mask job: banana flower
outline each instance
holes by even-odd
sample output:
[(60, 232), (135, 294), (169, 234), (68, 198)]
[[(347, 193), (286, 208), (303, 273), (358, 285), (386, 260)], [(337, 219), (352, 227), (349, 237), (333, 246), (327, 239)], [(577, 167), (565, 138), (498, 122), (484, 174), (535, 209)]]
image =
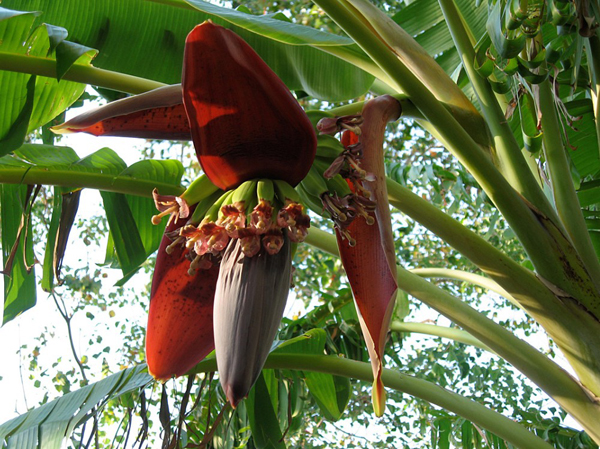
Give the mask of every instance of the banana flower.
[(316, 153), (316, 135), (309, 119), (285, 85), (245, 41), (231, 31), (208, 21), (196, 27), (186, 38), (182, 86), (170, 86), (115, 102), (75, 118), (55, 128), (57, 133), (86, 132), (96, 135), (112, 135), (181, 140), (192, 138), (200, 164), (211, 183), (226, 192), (213, 198), (216, 188), (199, 188), (205, 183), (195, 183), (179, 198), (154, 195), (160, 213), (152, 220), (157, 223), (164, 214), (171, 216), (157, 259), (152, 288), (146, 348), (149, 371), (160, 380), (183, 374), (208, 354), (214, 345), (221, 384), (229, 402), (234, 406), (245, 397), (262, 369), (282, 317), (290, 285), (293, 245), (306, 236), (309, 221), (293, 187), (302, 180), (310, 169)]

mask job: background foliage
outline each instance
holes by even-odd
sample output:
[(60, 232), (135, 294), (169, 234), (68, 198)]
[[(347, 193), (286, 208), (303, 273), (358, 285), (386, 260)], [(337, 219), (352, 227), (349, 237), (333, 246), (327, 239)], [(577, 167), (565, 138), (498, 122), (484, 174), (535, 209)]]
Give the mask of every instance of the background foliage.
[[(390, 389), (387, 414), (378, 421), (371, 415), (370, 386), (364, 382), (289, 370), (265, 370), (248, 400), (234, 411), (228, 408), (214, 376), (203, 374), (158, 385), (142, 370), (149, 279), (163, 228), (151, 226), (152, 200), (115, 191), (93, 197), (102, 207), (85, 217), (70, 198), (76, 189), (45, 186), (35, 196), (24, 186), (0, 183), (2, 204), (2, 248), (5, 263), (19, 232), (26, 232), (20, 245), (10, 280), (5, 279), (4, 323), (35, 304), (37, 282), (48, 292), (36, 296), (53, 300), (61, 318), (19, 348), (26, 386), (43, 392), (40, 409), (0, 427), (1, 438), (17, 429), (26, 429), (14, 444), (23, 444), (33, 436), (60, 444), (62, 430), (71, 429), (70, 447), (156, 447), (177, 441), (184, 447), (281, 447), (277, 437), (284, 435), (288, 447), (513, 447), (499, 437), (454, 414), (414, 397)], [(250, 43), (296, 94), (306, 109), (329, 109), (385, 90), (368, 71), (368, 59), (317, 6), (305, 1), (280, 1), (272, 4), (259, 0), (232, 5), (237, 13), (198, 1), (148, 2), (139, 0), (94, 2), (81, 1), (3, 0), (2, 8), (43, 13), (0, 17), (0, 35), (27, 42), (28, 54), (50, 57), (66, 67), (89, 64), (94, 51), (96, 67), (168, 83), (179, 83), (184, 37), (193, 26), (207, 18), (230, 26)], [(492, 81), (517, 140), (530, 151), (527, 156), (546, 189), (547, 172), (531, 85), (540, 77), (552, 75), (573, 178), (594, 243), (598, 243), (597, 179), (600, 169), (585, 42), (568, 27), (575, 27), (569, 2), (536, 2), (538, 8), (551, 8), (551, 18), (543, 27), (545, 50), (557, 73), (543, 72), (516, 58), (519, 37), (489, 25), (488, 10), (494, 14), (494, 2), (456, 1), (478, 43), (479, 72)], [(46, 123), (69, 103), (74, 110), (82, 101), (103, 102), (121, 95), (105, 89), (84, 92), (83, 84), (51, 81), (28, 74), (0, 71), (0, 143), (3, 156), (0, 166), (21, 174), (49, 168), (65, 177), (114, 180), (116, 187), (132, 179), (139, 185), (158, 182), (175, 192), (200, 173), (190, 145), (145, 141), (128, 165), (114, 149), (103, 149), (85, 156), (48, 134)], [(549, 397), (503, 359), (483, 349), (440, 337), (411, 333), (409, 323), (454, 326), (445, 317), (404, 292), (400, 292), (386, 351), (386, 367), (422, 378), (473, 399), (521, 423), (556, 447), (583, 448), (597, 447)], [(387, 176), (418, 194), (527, 268), (534, 268), (517, 237), (473, 176), (448, 150), (411, 119), (391, 125), (385, 139)], [(346, 277), (338, 259), (304, 244), (295, 255), (294, 290), (297, 300), (282, 324), (279, 339), (293, 342), (278, 349), (284, 353), (327, 353), (367, 362), (367, 354)], [(475, 99), (437, 1), (418, 0), (409, 4), (399, 1), (374, 2), (417, 40), (456, 81), (471, 99)], [(435, 283), (555, 359), (561, 359), (556, 346), (532, 317), (501, 295), (460, 280), (436, 279)], [(477, 272), (478, 268), (460, 252), (408, 216), (395, 209), (393, 219), (397, 255), (406, 268), (439, 268)], [(47, 261), (34, 268), (38, 280), (27, 274), (26, 262), (47, 259), (62, 237), (70, 241), (60, 274)], [(67, 347), (56, 361), (46, 358), (56, 334), (67, 335)], [(32, 210), (30, 221), (19, 231), (23, 203)], [(330, 222), (314, 215), (313, 226), (330, 230)], [(291, 23), (314, 27), (308, 34), (287, 26)], [(308, 331), (316, 334), (312, 346), (300, 337)], [(10, 40), (3, 39), (0, 52), (13, 52)], [(15, 329), (10, 324), (2, 330), (9, 339)], [(71, 213), (73, 228), (60, 226)], [(69, 250), (88, 253), (82, 258), (69, 256)], [(51, 108), (47, 106), (55, 97), (65, 101)], [(79, 336), (90, 335), (88, 342), (75, 344)], [(67, 29), (68, 36), (42, 22)], [(256, 411), (273, 413), (258, 421)], [(57, 405), (51, 400), (61, 397), (71, 398)], [(56, 145), (50, 154), (42, 144)], [(23, 418), (35, 424), (28, 429)]]

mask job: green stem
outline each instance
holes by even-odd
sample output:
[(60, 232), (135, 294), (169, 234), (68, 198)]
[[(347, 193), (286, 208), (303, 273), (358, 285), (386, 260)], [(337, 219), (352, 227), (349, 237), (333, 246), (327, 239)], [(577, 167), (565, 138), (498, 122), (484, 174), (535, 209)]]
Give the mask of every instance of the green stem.
[[(493, 411), (478, 403), (424, 380), (406, 375), (384, 368), (382, 378), (384, 384), (388, 387), (417, 397), (462, 416), (477, 425), (487, 429), (517, 447), (525, 449), (552, 449), (550, 445), (529, 431), (525, 427), (498, 413)], [(370, 364), (333, 356), (298, 354), (283, 354), (271, 353), (266, 361), (265, 368), (272, 369), (285, 369), (320, 372), (340, 376), (353, 378), (369, 382), (374, 381)], [(190, 373), (211, 372), (216, 370), (216, 359), (211, 359), (201, 362)]]
[[(402, 118), (407, 118), (424, 121), (424, 117), (420, 110), (416, 107), (407, 95), (403, 94), (391, 94), (400, 104), (402, 111)], [(329, 109), (328, 112), (336, 116), (352, 115), (361, 113), (364, 106), (369, 100), (364, 101), (358, 101), (345, 105)], [(449, 104), (444, 104), (444, 105), (452, 115), (459, 113), (456, 106)]]
[(388, 178), (386, 179), (390, 204), (424, 226), (453, 247), (470, 260), (495, 281), (524, 307), (529, 310), (535, 310), (543, 307), (552, 310), (552, 304), (559, 303), (552, 293), (540, 283), (532, 272), (519, 264), (478, 235), (460, 223), (405, 187)]
[(410, 269), (411, 272), (425, 278), (441, 278), (457, 280), (467, 282), (484, 288), (494, 292), (507, 299), (515, 306), (525, 311), (522, 305), (508, 292), (492, 279), (462, 270), (458, 270), (438, 268), (419, 268), (415, 269)]
[[(314, 0), (333, 20), (337, 22), (396, 83), (411, 99), (431, 124), (437, 128), (441, 137), (461, 162), (473, 175), (502, 213), (517, 235), (536, 267), (544, 278), (550, 279), (563, 290), (577, 298), (581, 297), (590, 298), (590, 292), (586, 273), (576, 267), (564, 266), (563, 248), (558, 248), (550, 230), (544, 229), (544, 225), (552, 227), (551, 223), (541, 223), (537, 214), (510, 185), (479, 146), (449, 112), (406, 66), (391, 51), (389, 47), (376, 36), (368, 26), (350, 10), (333, 0)], [(572, 271), (578, 272), (576, 276), (569, 276)], [(596, 301), (592, 294), (589, 302)]]
[[(123, 92), (134, 94), (138, 94), (164, 86), (165, 84), (155, 81), (116, 72), (101, 69), (88, 65), (73, 64), (70, 69), (66, 72), (62, 79), (87, 84), (98, 86)], [(27, 73), (52, 78), (56, 78), (56, 61), (52, 59), (30, 56), (21, 55), (12, 53), (0, 52), (0, 70), (4, 70), (23, 73)]]
[(516, 141), (503, 112), (498, 103), (494, 92), (487, 80), (478, 74), (473, 65), (476, 55), (460, 13), (453, 0), (439, 0), (439, 3), (468, 77), (478, 98), (482, 111), (493, 137), (499, 161), (499, 168), (513, 187), (556, 223), (560, 222), (554, 210), (536, 181)]
[(583, 261), (590, 275), (595, 282), (597, 287), (600, 287), (600, 263), (594, 249), (581, 209), (573, 183), (568, 160), (560, 131), (561, 127), (556, 112), (550, 81), (546, 80), (539, 84), (539, 100), (542, 113), (541, 124), (542, 122), (544, 149), (555, 202), (558, 213), (573, 244)]
[(452, 340), (479, 348), (494, 353), (491, 349), (485, 345), (468, 333), (459, 329), (440, 326), (422, 323), (406, 322), (394, 321), (390, 323), (390, 330), (395, 332), (412, 333), (418, 333), (436, 336)]
[(127, 176), (116, 176), (109, 174), (104, 174), (84, 172), (75, 172), (71, 170), (62, 170), (57, 168), (17, 167), (2, 166), (0, 170), (0, 183), (35, 185), (42, 184), (78, 188), (91, 188), (106, 191), (146, 197), (152, 197), (152, 189), (157, 188), (163, 195), (179, 195), (185, 190), (181, 187), (171, 184), (154, 181), (150, 179), (140, 179)]
[[(400, 288), (439, 312), (468, 332), (510, 363), (535, 383), (577, 420), (578, 420), (590, 435), (600, 441), (600, 431), (597, 427), (597, 423), (600, 418), (600, 402), (594, 402), (580, 384), (554, 362), (504, 328), (452, 295), (399, 266), (397, 281)], [(334, 255), (338, 256), (336, 241), (334, 236), (318, 229), (312, 228), (305, 242)]]
[[(423, 119), (423, 116), (406, 95), (402, 94), (395, 94), (390, 96), (392, 96), (399, 102), (402, 109), (402, 117), (406, 118)], [(326, 111), (338, 117), (348, 115), (360, 114), (362, 111), (364, 106), (369, 100), (358, 101), (345, 105), (329, 109)]]

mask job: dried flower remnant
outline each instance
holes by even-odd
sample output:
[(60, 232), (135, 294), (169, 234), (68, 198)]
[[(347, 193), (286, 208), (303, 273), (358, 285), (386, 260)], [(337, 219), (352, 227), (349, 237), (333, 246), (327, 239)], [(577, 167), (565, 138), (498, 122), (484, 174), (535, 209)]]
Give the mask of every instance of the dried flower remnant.
[(341, 131), (346, 130), (352, 131), (355, 135), (360, 135), (360, 126), (363, 122), (363, 118), (361, 114), (355, 114), (357, 115), (352, 115), (336, 117), (326, 117), (320, 120), (317, 125), (317, 129), (321, 134), (334, 135)]
[(154, 189), (152, 193), (155, 205), (159, 212), (159, 214), (152, 216), (152, 224), (158, 225), (164, 216), (169, 215), (169, 222), (174, 218), (187, 218), (190, 212), (190, 208), (185, 199), (176, 196), (168, 195), (160, 195), (157, 189)]

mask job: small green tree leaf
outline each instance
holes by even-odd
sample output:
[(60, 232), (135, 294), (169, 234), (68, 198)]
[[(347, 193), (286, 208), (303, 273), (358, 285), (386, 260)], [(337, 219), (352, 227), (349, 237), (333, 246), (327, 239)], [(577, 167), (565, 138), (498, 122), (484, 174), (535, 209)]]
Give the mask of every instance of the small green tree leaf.
[(282, 433), (279, 425), (279, 421), (275, 412), (263, 373), (261, 373), (258, 378), (254, 386), (250, 391), (247, 399), (245, 403), (249, 421), (255, 446), (259, 449), (278, 448), (285, 448), (286, 446), (282, 439)]
[(352, 390), (349, 379), (345, 377), (333, 376), (328, 374), (311, 372), (305, 372), (305, 381), (310, 392), (325, 418), (331, 421), (336, 421), (341, 418), (349, 401)]

